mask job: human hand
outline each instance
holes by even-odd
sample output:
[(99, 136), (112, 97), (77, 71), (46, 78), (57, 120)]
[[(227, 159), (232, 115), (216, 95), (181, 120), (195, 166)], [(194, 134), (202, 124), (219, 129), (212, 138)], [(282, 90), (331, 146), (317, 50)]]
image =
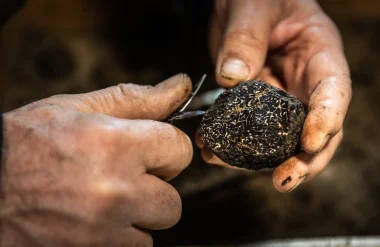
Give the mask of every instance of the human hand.
[[(350, 74), (339, 32), (333, 23), (325, 14), (314, 0), (216, 0), (215, 5), (215, 12), (212, 20), (210, 32), (210, 51), (216, 66), (215, 72), (217, 81), (222, 87), (228, 88), (248, 79), (260, 79), (275, 86), (286, 90), (300, 99), (308, 107), (308, 115), (304, 125), (301, 140), (302, 153), (292, 157), (275, 169), (273, 175), (273, 183), (276, 189), (281, 192), (289, 192), (303, 182), (309, 181), (324, 169), (332, 157), (341, 141), (343, 134), (342, 126), (352, 95)], [(213, 155), (198, 135), (197, 144), (202, 150), (202, 156), (207, 163), (229, 166)]]
[(176, 224), (181, 215), (181, 199), (176, 190), (169, 184), (164, 182), (177, 176), (191, 161), (193, 152), (190, 139), (182, 132), (172, 125), (152, 120), (164, 120), (186, 100), (191, 92), (191, 81), (186, 75), (177, 75), (154, 87), (123, 84), (87, 94), (54, 96), (31, 104), (11, 112), (4, 114), (4, 143), (1, 180), (0, 213), (0, 246), (50, 246), (152, 246), (152, 240), (147, 230), (156, 230), (168, 228)]

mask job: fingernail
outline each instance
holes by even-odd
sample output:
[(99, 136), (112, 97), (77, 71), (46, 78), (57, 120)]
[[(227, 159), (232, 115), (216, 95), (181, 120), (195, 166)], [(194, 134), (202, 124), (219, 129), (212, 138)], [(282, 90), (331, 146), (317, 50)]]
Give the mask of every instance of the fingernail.
[(222, 76), (229, 79), (246, 79), (249, 75), (249, 71), (248, 67), (242, 60), (233, 58), (230, 58), (226, 60), (222, 66), (221, 71), (221, 76)]
[(287, 191), (287, 193), (289, 193), (299, 186), (304, 180), (305, 182), (306, 177), (307, 179), (307, 175), (308, 174), (304, 175), (300, 177), (299, 177), (297, 182), (292, 188)]

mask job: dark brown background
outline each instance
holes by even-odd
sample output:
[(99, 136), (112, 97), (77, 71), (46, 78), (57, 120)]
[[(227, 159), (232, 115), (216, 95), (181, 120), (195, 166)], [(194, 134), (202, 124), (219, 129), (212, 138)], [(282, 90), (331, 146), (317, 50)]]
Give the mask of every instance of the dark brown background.
[[(341, 31), (345, 43), (346, 53), (352, 72), (354, 95), (345, 124), (345, 138), (329, 167), (313, 181), (288, 194), (277, 193), (272, 186), (270, 172), (238, 172), (210, 166), (203, 163), (197, 151), (190, 167), (173, 182), (183, 196), (183, 216), (179, 224), (172, 229), (154, 233), (157, 244), (212, 244), (283, 238), (346, 235), (369, 235), (380, 234), (380, 114), (377, 108), (380, 103), (380, 73), (379, 69), (380, 45), (380, 2), (373, 0), (325, 0), (320, 2), (327, 13), (335, 20)], [(201, 16), (190, 10), (182, 11), (170, 1), (147, 1), (141, 0), (136, 3), (112, 0), (29, 0), (25, 6), (8, 24), (1, 33), (0, 46), (0, 79), (8, 82), (8, 89), (5, 99), (5, 106), (8, 111), (37, 99), (60, 93), (80, 93), (102, 88), (122, 82), (131, 82), (143, 84), (154, 84), (178, 72), (188, 72), (195, 82), (205, 72), (212, 76), (212, 69), (207, 50), (207, 28), (208, 8)], [(197, 119), (180, 123), (181, 128), (192, 137), (198, 123)], [(210, 76), (204, 90), (217, 87)]]

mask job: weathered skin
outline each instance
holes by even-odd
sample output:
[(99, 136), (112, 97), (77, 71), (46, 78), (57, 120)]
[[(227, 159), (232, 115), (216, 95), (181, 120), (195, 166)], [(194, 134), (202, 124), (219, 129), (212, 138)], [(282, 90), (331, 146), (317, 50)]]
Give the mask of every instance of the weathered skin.
[(205, 114), (201, 122), (201, 135), (205, 143), (211, 150), (211, 151), (223, 161), (233, 166), (254, 170), (258, 170), (264, 168), (274, 168), (299, 151), (299, 141), (306, 115), (303, 105), (298, 99), (284, 91), (269, 85), (264, 82), (252, 80), (252, 81), (243, 82), (238, 86), (223, 92)]

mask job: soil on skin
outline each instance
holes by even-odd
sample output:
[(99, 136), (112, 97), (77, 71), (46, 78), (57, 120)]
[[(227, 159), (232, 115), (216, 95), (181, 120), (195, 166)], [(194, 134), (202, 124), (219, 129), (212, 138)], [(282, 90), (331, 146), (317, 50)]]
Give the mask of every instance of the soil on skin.
[[(380, 104), (380, 45), (380, 34), (377, 28), (380, 24), (380, 18), (364, 19), (351, 18), (336, 20), (345, 44), (345, 48), (352, 74), (354, 94), (344, 125), (344, 139), (329, 166), (311, 182), (303, 185), (289, 194), (280, 194), (272, 187), (271, 171), (248, 172), (236, 171), (204, 164), (196, 147), (192, 164), (178, 177), (171, 182), (183, 196), (183, 216), (179, 223), (171, 229), (153, 232), (156, 245), (211, 244), (281, 238), (347, 235), (380, 235), (380, 178), (380, 114), (377, 108)], [(187, 72), (195, 82), (205, 73), (213, 75), (213, 67), (208, 54), (207, 25), (207, 13), (194, 19), (194, 11), (182, 11), (179, 6), (172, 7), (172, 1), (147, 2), (143, 1), (93, 1), (97, 5), (85, 6), (90, 1), (58, 1), (53, 4), (46, 4), (43, 9), (37, 0), (33, 1), (2, 30), (0, 42), (0, 79), (8, 82), (6, 109), (13, 109), (37, 99), (63, 93), (80, 93), (98, 89), (124, 82), (132, 82), (142, 84), (154, 84), (179, 72)], [(199, 117), (176, 124), (192, 138), (199, 125)], [(205, 91), (218, 86), (210, 75), (201, 90)], [(137, 10), (127, 4), (137, 4)]]

